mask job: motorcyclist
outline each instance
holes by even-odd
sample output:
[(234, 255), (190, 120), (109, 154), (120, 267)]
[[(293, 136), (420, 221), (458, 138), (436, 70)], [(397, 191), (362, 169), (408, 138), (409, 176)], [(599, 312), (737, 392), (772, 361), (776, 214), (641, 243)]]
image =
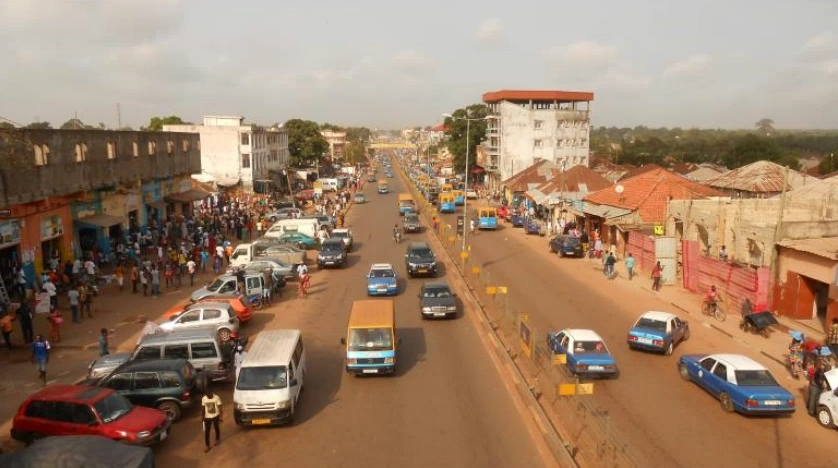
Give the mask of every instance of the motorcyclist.
[(719, 300), (715, 284), (714, 286), (713, 284), (710, 289), (706, 293), (704, 301), (704, 307), (705, 313), (709, 313), (714, 310), (717, 305), (718, 300)]

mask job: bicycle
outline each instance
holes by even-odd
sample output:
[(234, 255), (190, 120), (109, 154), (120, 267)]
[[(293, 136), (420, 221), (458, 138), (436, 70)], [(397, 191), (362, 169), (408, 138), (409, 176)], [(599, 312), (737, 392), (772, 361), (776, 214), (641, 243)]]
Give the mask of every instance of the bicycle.
[(720, 322), (724, 322), (726, 318), (726, 314), (720, 306), (721, 298), (717, 298), (714, 302), (705, 302), (702, 307), (702, 312), (704, 315), (713, 316), (716, 320)]

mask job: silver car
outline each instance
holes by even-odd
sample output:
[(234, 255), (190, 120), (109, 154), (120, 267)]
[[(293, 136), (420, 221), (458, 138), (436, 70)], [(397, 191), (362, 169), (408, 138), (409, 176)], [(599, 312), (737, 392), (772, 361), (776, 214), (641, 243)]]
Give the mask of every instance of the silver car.
[(253, 261), (262, 257), (266, 260), (276, 260), (291, 265), (298, 265), (306, 262), (306, 251), (289, 244), (285, 244), (274, 241), (269, 243), (261, 240), (257, 243), (268, 246), (259, 251), (259, 255)]
[[(270, 268), (273, 270), (273, 274), (275, 278), (289, 278), (294, 276), (296, 270), (294, 266), (285, 262), (277, 260), (254, 260), (241, 267), (247, 273), (261, 273)], [(228, 273), (232, 273), (231, 269)]]
[(296, 208), (288, 208), (283, 208), (267, 214), (266, 217), (271, 222), (275, 222), (281, 219), (289, 219), (302, 217), (303, 213), (300, 209)]
[(233, 308), (229, 303), (221, 302), (201, 302), (188, 307), (185, 311), (160, 324), (161, 328), (166, 332), (180, 331), (198, 329), (210, 329), (215, 331), (219, 341), (224, 342), (229, 341), (231, 333), (239, 331), (240, 322)]
[(87, 378), (96, 381), (108, 375), (123, 363), (128, 361), (132, 353), (114, 353), (99, 357), (89, 363), (88, 368)]
[(339, 238), (342, 240), (347, 251), (351, 251), (353, 244), (353, 239), (352, 234), (350, 230), (345, 228), (340, 228), (334, 230), (331, 235), (332, 238)]

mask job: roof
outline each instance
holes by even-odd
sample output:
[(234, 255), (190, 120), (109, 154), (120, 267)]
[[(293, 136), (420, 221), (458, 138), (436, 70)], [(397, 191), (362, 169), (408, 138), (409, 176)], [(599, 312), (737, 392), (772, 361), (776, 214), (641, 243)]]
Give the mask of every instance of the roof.
[(665, 219), (668, 202), (672, 200), (695, 199), (723, 195), (714, 189), (684, 178), (659, 167), (621, 182), (617, 187), (623, 186), (623, 193), (618, 193), (616, 187), (604, 189), (586, 196), (584, 200), (594, 204), (603, 205), (636, 211), (644, 223), (661, 222)]
[(661, 321), (667, 321), (673, 318), (676, 318), (677, 316), (671, 313), (666, 312), (654, 311), (649, 311), (642, 314), (640, 318), (647, 318), (652, 320)]
[(629, 169), (620, 179), (621, 180), (632, 178), (650, 171), (659, 169), (663, 169), (662, 166), (652, 163)]
[(503, 185), (514, 192), (525, 192), (531, 188), (530, 185), (537, 186), (546, 182), (552, 175), (552, 170), (559, 170), (558, 166), (547, 160), (540, 160), (535, 162), (530, 166), (520, 171), (505, 181), (503, 181)]
[(447, 282), (443, 281), (430, 281), (423, 284), (424, 289), (425, 288), (446, 288), (450, 289), (450, 287)]
[(390, 270), (394, 269), (392, 265), (388, 263), (376, 263), (371, 266), (372, 271), (373, 270), (380, 269), (385, 269)]
[(41, 390), (31, 396), (32, 399), (59, 399), (84, 401), (96, 399), (104, 394), (112, 393), (112, 390), (104, 388), (86, 386), (82, 385), (52, 385)]
[(144, 336), (141, 340), (141, 344), (148, 345), (152, 345), (180, 341), (186, 341), (206, 339), (215, 339), (215, 329), (198, 329), (175, 331)]
[(185, 359), (144, 359), (142, 360), (138, 360), (128, 361), (118, 367), (113, 373), (129, 371), (136, 372), (136, 371), (157, 370), (179, 370), (185, 366), (189, 361)]
[(718, 177), (725, 172), (718, 169), (712, 167), (702, 166), (684, 175), (688, 178), (696, 181), (701, 182)]
[(717, 360), (722, 361), (733, 366), (735, 370), (766, 370), (766, 367), (749, 357), (735, 354), (714, 354), (706, 357), (711, 357)]
[(564, 329), (565, 334), (577, 341), (602, 341), (601, 337), (595, 332), (591, 330), (583, 329)]
[(297, 342), (301, 335), (301, 331), (296, 329), (280, 329), (259, 332), (254, 342), (248, 350), (241, 367), (251, 367), (276, 364), (279, 362), (288, 362), (294, 352)]
[(590, 92), (564, 91), (552, 90), (500, 90), (491, 92), (484, 93), (482, 97), (483, 102), (487, 103), (501, 101), (505, 100), (510, 101), (558, 101), (563, 102), (586, 101), (594, 101), (594, 93)]
[(364, 327), (372, 325), (392, 325), (395, 319), (394, 300), (354, 300), (350, 315), (348, 327), (353, 328)]
[(810, 183), (790, 191), (786, 194), (789, 198), (797, 200), (811, 200), (834, 199), (838, 198), (838, 178), (830, 178), (828, 179), (812, 179)]
[(202, 309), (215, 308), (226, 310), (231, 307), (229, 302), (224, 302), (216, 300), (212, 300), (210, 301), (199, 301), (187, 307), (187, 310), (190, 310), (198, 308)]
[(600, 174), (591, 169), (586, 166), (581, 165), (577, 165), (563, 172), (560, 170), (551, 170), (552, 178), (543, 184), (539, 185), (536, 189), (543, 194), (548, 195), (559, 192), (595, 192), (612, 186), (611, 182)]
[(685, 175), (690, 172), (695, 171), (699, 167), (696, 163), (688, 162), (679, 162), (672, 165), (671, 168), (672, 171), (678, 174)]
[[(786, 168), (770, 161), (758, 161), (735, 169), (704, 182), (705, 185), (721, 189), (757, 193), (783, 192)], [(787, 190), (798, 188), (815, 179), (807, 177), (797, 171), (788, 169), (789, 176)]]
[(838, 260), (838, 237), (828, 237), (824, 238), (817, 238), (790, 240), (783, 240), (777, 243), (782, 247), (797, 251), (809, 253), (825, 258), (833, 260)]
[(451, 129), (443, 124), (439, 124), (431, 128), (431, 131), (436, 132), (445, 132)]
[(835, 171), (822, 176), (820, 177), (823, 179), (833, 179), (838, 178), (838, 171)]

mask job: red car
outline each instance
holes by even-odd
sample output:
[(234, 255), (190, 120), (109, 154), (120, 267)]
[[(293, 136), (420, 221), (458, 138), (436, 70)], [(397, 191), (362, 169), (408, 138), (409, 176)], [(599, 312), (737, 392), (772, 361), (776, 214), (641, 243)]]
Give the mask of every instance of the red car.
[(498, 207), (497, 212), (499, 217), (507, 221), (508, 221), (510, 216), (510, 212), (507, 206), (503, 205), (503, 206)]
[(165, 413), (156, 409), (134, 406), (125, 398), (111, 389), (76, 385), (55, 385), (46, 388), (30, 396), (20, 407), (13, 420), (11, 434), (14, 439), (29, 444), (42, 437), (68, 435), (97, 435), (135, 445), (151, 445), (167, 439), (170, 423)]
[(294, 196), (295, 201), (299, 202), (303, 202), (312, 201), (314, 198), (314, 189), (304, 189), (306, 190), (301, 190), (295, 193)]

